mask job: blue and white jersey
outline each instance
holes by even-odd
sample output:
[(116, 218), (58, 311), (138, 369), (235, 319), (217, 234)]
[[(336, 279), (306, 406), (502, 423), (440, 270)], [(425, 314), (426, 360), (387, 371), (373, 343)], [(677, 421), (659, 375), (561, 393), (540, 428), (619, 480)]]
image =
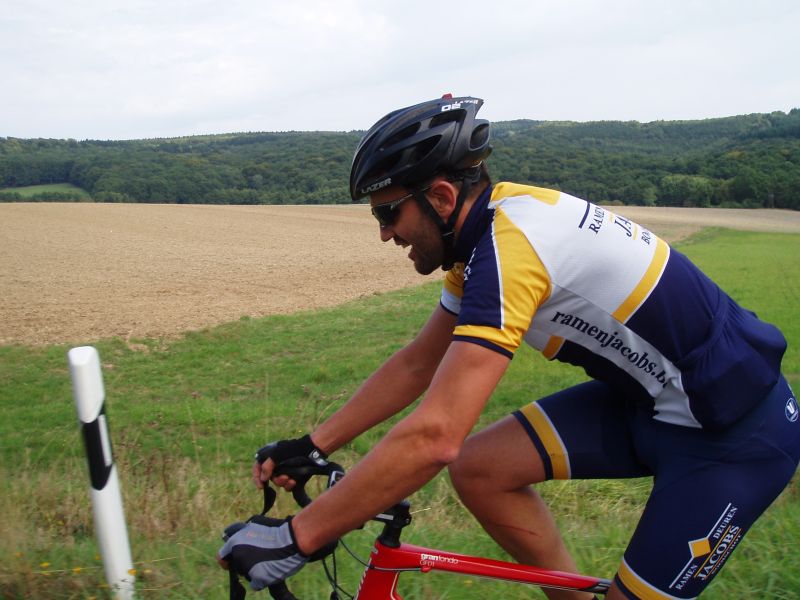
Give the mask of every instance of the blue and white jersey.
[(786, 343), (780, 332), (737, 304), (681, 254), (645, 228), (606, 209), (558, 191), (501, 182), (483, 194), (470, 211), (459, 235), (457, 252), (465, 259), (446, 274), (441, 302), (445, 309), (459, 316), (454, 339), (472, 341), (512, 357), (523, 340), (550, 358), (581, 366), (591, 377), (614, 384), (626, 395), (652, 404), (654, 419), (682, 426), (713, 429), (727, 426), (751, 409), (776, 384)]

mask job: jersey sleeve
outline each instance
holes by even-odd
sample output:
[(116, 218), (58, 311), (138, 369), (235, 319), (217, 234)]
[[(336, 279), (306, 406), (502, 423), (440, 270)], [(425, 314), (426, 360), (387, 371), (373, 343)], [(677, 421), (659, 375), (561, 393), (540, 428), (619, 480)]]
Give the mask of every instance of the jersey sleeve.
[(521, 344), (539, 305), (549, 297), (551, 287), (549, 275), (524, 233), (498, 207), (491, 228), (476, 247), (459, 280), (457, 272), (445, 279), (442, 304), (458, 316), (454, 339), (476, 343), (511, 357)]
[(464, 263), (456, 263), (445, 275), (440, 302), (443, 308), (452, 314), (457, 315), (460, 313), (461, 301), (463, 294), (464, 272)]

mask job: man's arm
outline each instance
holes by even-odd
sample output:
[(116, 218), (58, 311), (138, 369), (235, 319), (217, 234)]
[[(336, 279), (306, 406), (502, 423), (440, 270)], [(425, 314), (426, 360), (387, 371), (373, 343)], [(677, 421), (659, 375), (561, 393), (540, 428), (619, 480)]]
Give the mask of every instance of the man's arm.
[[(445, 311), (439, 304), (413, 341), (390, 357), (378, 370), (363, 383), (346, 404), (315, 429), (310, 438), (316, 447), (329, 454), (349, 442), (368, 429), (394, 415), (416, 400), (428, 386), (450, 343), (457, 316)], [(275, 464), (270, 460), (266, 460), (261, 467), (254, 465), (253, 476), (257, 486), (261, 487), (270, 477)], [(284, 485), (287, 480), (276, 479), (277, 485)]]
[(293, 525), (298, 547), (305, 553), (313, 552), (327, 542), (357, 527), (421, 487), (457, 457), (464, 440), (473, 428), (487, 401), (508, 366), (509, 358), (481, 346), (467, 342), (452, 342), (421, 404), (409, 415), (397, 424), (343, 479), (295, 517)]
[(345, 405), (316, 429), (312, 434), (312, 438), (317, 446), (326, 452), (331, 453), (367, 430), (402, 410), (419, 397), (428, 386), (450, 343), (457, 318), (439, 305), (413, 341), (390, 357), (373, 375), (368, 378)]

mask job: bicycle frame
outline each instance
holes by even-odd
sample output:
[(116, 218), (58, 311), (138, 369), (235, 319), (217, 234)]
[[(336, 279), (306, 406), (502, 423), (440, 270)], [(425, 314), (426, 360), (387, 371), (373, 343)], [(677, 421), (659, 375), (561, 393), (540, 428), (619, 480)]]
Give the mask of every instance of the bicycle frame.
[(366, 569), (356, 596), (357, 600), (403, 600), (397, 590), (399, 577), (402, 572), (415, 571), (426, 573), (433, 571), (448, 572), (553, 588), (584, 591), (603, 594), (607, 592), (610, 582), (606, 580), (592, 577), (542, 569), (518, 564), (447, 552), (403, 543), (397, 548), (390, 548), (376, 541), (369, 565)]
[(411, 522), (408, 502), (402, 502), (374, 519), (384, 523), (384, 529), (373, 547), (370, 561), (365, 570), (355, 598), (359, 600), (402, 600), (397, 589), (400, 573), (413, 571), (425, 573), (439, 571), (553, 588), (605, 594), (612, 583), (605, 579), (545, 569), (513, 563), (455, 553), (403, 543), (399, 540), (402, 529)]

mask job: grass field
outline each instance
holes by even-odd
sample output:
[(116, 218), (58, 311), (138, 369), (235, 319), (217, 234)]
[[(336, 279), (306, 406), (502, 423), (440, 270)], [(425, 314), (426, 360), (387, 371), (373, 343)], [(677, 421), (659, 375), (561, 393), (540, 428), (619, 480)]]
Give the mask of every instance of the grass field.
[(67, 193), (78, 196), (83, 199), (90, 200), (91, 196), (84, 189), (68, 183), (57, 183), (55, 184), (49, 184), (8, 188), (0, 188), (0, 191), (8, 191), (18, 193), (24, 198), (35, 198), (47, 193)]
[[(412, 337), (437, 301), (439, 284), (429, 284), (370, 297), (320, 311), (242, 320), (173, 338), (107, 339), (96, 342), (103, 363), (109, 420), (123, 491), (140, 598), (225, 598), (227, 579), (212, 560), (223, 525), (259, 511), (261, 499), (249, 482), (250, 456), (265, 441), (303, 433), (333, 411), (380, 362)], [(0, 347), (0, 528), (0, 598), (101, 598), (107, 596), (93, 535), (85, 463), (79, 438), (66, 362), (67, 345)], [(790, 343), (783, 368), (792, 386), (800, 387), (798, 300), (800, 296), (800, 235), (709, 230), (679, 246), (737, 300), (783, 330)], [(612, 576), (649, 489), (650, 480), (603, 482), (552, 482), (542, 487), (583, 572)], [(796, 480), (755, 526), (705, 597), (719, 599), (737, 597), (800, 598), (800, 573), (792, 550), (800, 534), (800, 489)], [(411, 498), (418, 513), (407, 541), (465, 552), (504, 558), (455, 499), (445, 477), (440, 476)], [(547, 361), (529, 349), (522, 348), (478, 425), (484, 426), (527, 401), (584, 379), (580, 370)], [(401, 578), (407, 598), (531, 598), (539, 595), (516, 586), (435, 575), (411, 575)], [(296, 594), (303, 599), (329, 598), (319, 566), (312, 565), (292, 582)], [(386, 429), (386, 425), (361, 437), (334, 458), (351, 466)], [(354, 591), (361, 569), (341, 553), (340, 570), (346, 589)], [(358, 553), (366, 558), (375, 528), (348, 536)], [(292, 506), (283, 499), (280, 511), (288, 514)]]

